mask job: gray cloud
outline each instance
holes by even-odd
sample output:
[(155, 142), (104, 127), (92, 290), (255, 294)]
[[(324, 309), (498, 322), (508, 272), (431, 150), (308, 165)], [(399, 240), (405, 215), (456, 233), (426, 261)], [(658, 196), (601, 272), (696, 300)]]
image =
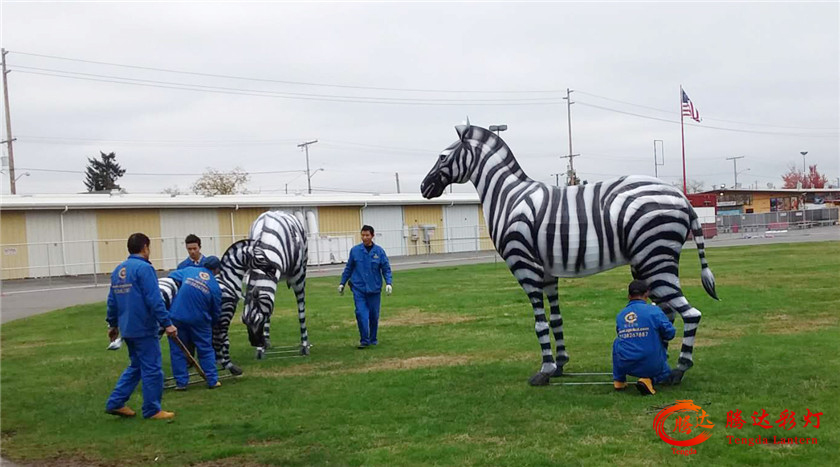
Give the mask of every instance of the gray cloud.
[[(151, 3), (7, 4), (3, 5), (3, 43), (9, 54), (12, 117), (17, 167), (82, 171), (87, 157), (114, 150), (128, 173), (121, 184), (133, 192), (156, 192), (170, 185), (189, 186), (196, 177), (136, 176), (131, 173), (198, 173), (208, 166), (226, 170), (239, 165), (250, 171), (302, 170), (305, 160), (295, 144), (314, 137), (321, 141), (309, 150), (313, 167), (326, 169), (313, 178), (313, 186), (382, 192), (395, 190), (393, 172), (399, 172), (403, 191), (414, 190), (439, 151), (456, 138), (452, 127), (468, 115), (474, 125), (509, 124), (503, 136), (531, 177), (548, 182), (566, 166), (559, 156), (568, 153), (566, 109), (558, 94), (490, 94), (390, 91), (296, 85), (184, 75), (41, 58), (13, 52), (25, 52), (152, 67), (289, 81), (375, 87), (438, 90), (521, 91), (575, 89), (572, 119), (576, 168), (590, 181), (618, 174), (653, 174), (653, 139), (665, 140), (666, 162), (659, 175), (672, 182), (680, 176), (680, 125), (599, 109), (592, 105), (678, 122), (678, 85), (683, 84), (705, 121), (685, 129), (688, 176), (710, 184), (732, 183), (732, 167), (725, 157), (745, 155), (738, 168), (751, 168), (740, 181), (778, 184), (788, 163), (803, 164), (799, 151), (810, 151), (806, 159), (833, 178), (840, 176), (838, 125), (840, 32), (837, 3), (559, 4), (165, 4)], [(380, 104), (275, 98), (146, 87), (29, 74), (23, 66), (158, 81), (276, 92), (376, 98), (471, 100), (545, 98), (559, 103), (522, 106)], [(19, 193), (82, 191), (82, 175), (36, 172), (18, 184)], [(253, 176), (251, 190), (281, 190), (292, 179), (292, 190), (306, 187), (305, 179), (295, 174)], [(631, 106), (596, 96), (648, 106)]]

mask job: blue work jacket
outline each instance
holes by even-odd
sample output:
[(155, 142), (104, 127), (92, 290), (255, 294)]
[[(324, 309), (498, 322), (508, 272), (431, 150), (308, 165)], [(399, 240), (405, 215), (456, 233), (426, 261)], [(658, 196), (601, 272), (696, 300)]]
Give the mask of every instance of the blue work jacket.
[(391, 285), (392, 279), (390, 264), (384, 249), (374, 243), (370, 251), (365, 248), (364, 244), (360, 243), (351, 249), (340, 283), (344, 285), (349, 279), (354, 290), (364, 293), (381, 293), (382, 285), (382, 277), (384, 276), (386, 284)]
[(111, 286), (107, 301), (107, 322), (112, 327), (118, 327), (123, 338), (138, 338), (158, 335), (159, 326), (167, 327), (172, 324), (158, 286), (158, 279), (153, 266), (150, 262), (141, 256), (132, 254), (123, 262), (116, 267), (111, 276)]
[(206, 256), (202, 255), (198, 262), (194, 262), (189, 256), (177, 266), (177, 271), (188, 267), (197, 266), (203, 266), (206, 260)]
[(178, 283), (179, 289), (171, 307), (171, 318), (178, 321), (191, 324), (215, 324), (219, 320), (221, 312), (221, 291), (217, 281), (211, 271), (203, 267), (188, 267), (171, 272), (169, 277)]
[(667, 360), (664, 342), (673, 339), (676, 330), (659, 307), (647, 304), (642, 300), (631, 300), (628, 304), (616, 317), (616, 328), (617, 334), (613, 348), (620, 361), (624, 363), (651, 363)]

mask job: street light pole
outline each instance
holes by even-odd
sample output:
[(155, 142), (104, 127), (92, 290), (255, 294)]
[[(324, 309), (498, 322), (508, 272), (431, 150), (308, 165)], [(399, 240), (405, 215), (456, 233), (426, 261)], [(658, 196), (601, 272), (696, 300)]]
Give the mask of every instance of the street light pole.
[(803, 178), (807, 172), (806, 168), (805, 157), (807, 155), (808, 151), (801, 151), (800, 153), (803, 157)]
[[(659, 165), (664, 165), (664, 141), (655, 139), (653, 142), (654, 146), (654, 159), (655, 173), (655, 177), (658, 178), (658, 167)], [(657, 142), (659, 142), (662, 149), (662, 156), (663, 160), (662, 164), (658, 163), (657, 152)]]
[(309, 160), (308, 149), (309, 145), (313, 144), (318, 142), (317, 138), (316, 140), (305, 142), (296, 146), (304, 148), (306, 156), (306, 169), (308, 189), (308, 194), (312, 194), (311, 187), (310, 167)]

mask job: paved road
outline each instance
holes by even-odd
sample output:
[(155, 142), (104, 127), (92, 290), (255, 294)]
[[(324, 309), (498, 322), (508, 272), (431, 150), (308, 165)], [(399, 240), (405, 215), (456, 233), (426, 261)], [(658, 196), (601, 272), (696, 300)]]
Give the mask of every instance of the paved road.
[[(101, 276), (97, 279), (99, 286), (92, 286), (93, 280), (91, 276), (80, 277), (3, 281), (0, 299), (0, 324), (14, 320), (66, 307), (104, 301), (107, 294), (107, 277)], [(707, 241), (707, 248), (784, 243), (831, 241), (840, 241), (840, 226), (832, 226), (770, 234), (740, 234), (720, 236)], [(441, 266), (449, 266), (475, 264), (491, 262), (498, 260), (494, 252), (470, 252), (466, 253), (393, 258), (392, 263), (393, 270), (403, 270)], [(310, 277), (338, 276), (343, 269), (343, 265), (311, 266), (309, 273)], [(687, 241), (686, 249), (695, 249), (694, 241)]]

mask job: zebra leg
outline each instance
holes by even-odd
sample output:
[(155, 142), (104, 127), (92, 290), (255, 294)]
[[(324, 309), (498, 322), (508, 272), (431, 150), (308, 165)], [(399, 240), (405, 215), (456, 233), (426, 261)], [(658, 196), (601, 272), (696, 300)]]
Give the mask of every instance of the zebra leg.
[(533, 386), (539, 386), (548, 385), (550, 377), (554, 374), (557, 369), (557, 365), (555, 364), (551, 349), (549, 325), (545, 314), (542, 281), (538, 282), (530, 278), (524, 277), (519, 279), (520, 284), (528, 296), (534, 312), (535, 324), (535, 332), (541, 348), (542, 364), (540, 371), (532, 376), (529, 380), (529, 384)]
[(236, 302), (230, 303), (228, 302), (223, 304), (219, 322), (213, 328), (213, 345), (216, 355), (216, 360), (218, 365), (229, 370), (231, 374), (239, 376), (243, 373), (240, 367), (231, 362), (229, 349), (230, 345), (229, 338), (229, 327), (235, 312)]
[(305, 277), (300, 277), (292, 284), (292, 288), (295, 294), (297, 304), (299, 321), (301, 338), (300, 351), (301, 355), (309, 355), (311, 347), (308, 340), (308, 333), (306, 324), (305, 307)]
[(563, 322), (559, 306), (558, 293), (558, 279), (552, 278), (544, 283), (544, 290), (549, 302), (550, 308), (549, 322), (555, 341), (556, 361), (557, 369), (552, 373), (552, 377), (558, 377), (563, 375), (563, 367), (569, 360), (569, 356), (566, 350), (565, 346), (563, 330)]
[(647, 279), (651, 289), (650, 293), (656, 303), (665, 311), (671, 321), (675, 312), (679, 313), (684, 323), (684, 330), (681, 348), (676, 369), (672, 370), (670, 380), (671, 384), (679, 384), (687, 370), (693, 366), (693, 351), (695, 336), (701, 317), (701, 312), (690, 305), (684, 296), (679, 284), (679, 277), (673, 272), (678, 270), (677, 263), (667, 264), (663, 267), (659, 266)]
[(267, 316), (265, 321), (264, 330), (263, 328), (264, 347), (267, 351), (267, 349), (271, 348), (270, 335), (270, 316)]

